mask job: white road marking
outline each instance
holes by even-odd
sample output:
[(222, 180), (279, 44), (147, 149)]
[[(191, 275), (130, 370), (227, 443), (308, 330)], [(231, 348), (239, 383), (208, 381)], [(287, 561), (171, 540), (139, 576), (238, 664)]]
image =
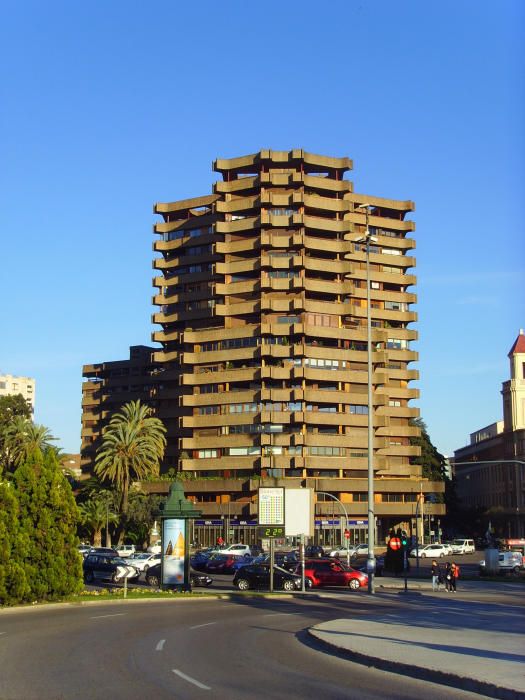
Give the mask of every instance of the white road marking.
[(157, 652), (158, 651), (162, 651), (166, 640), (164, 639), (163, 639), (159, 641), (156, 647)]
[(118, 613), (114, 614), (111, 614), (95, 616), (92, 616), (91, 619), (97, 619), (110, 617), (121, 616), (126, 615), (126, 613)]
[(277, 613), (273, 613), (265, 614), (262, 616), (285, 616), (296, 615), (296, 613), (284, 612), (279, 612)]
[(218, 624), (215, 622), (208, 622), (210, 623), (206, 623), (190, 627), (191, 630), (196, 629), (208, 626)]
[(0, 635), (6, 634), (6, 632), (0, 632)]
[(176, 669), (173, 669), (173, 671), (176, 675), (200, 688), (206, 690), (210, 690), (211, 688), (210, 687), (203, 684), (180, 671)]

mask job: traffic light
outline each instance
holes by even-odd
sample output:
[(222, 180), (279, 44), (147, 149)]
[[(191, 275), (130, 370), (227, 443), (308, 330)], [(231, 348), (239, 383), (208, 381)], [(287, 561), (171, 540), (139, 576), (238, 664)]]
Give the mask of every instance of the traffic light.
[(408, 535), (406, 531), (402, 529), (401, 534), (401, 543), (403, 548), (406, 548), (408, 545)]

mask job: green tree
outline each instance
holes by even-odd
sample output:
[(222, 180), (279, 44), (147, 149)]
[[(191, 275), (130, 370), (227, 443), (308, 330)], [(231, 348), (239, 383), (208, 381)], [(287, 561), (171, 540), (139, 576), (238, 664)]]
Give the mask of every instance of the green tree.
[(26, 578), (24, 568), (21, 563), (27, 553), (28, 538), (21, 533), (19, 525), (19, 504), (12, 484), (6, 481), (0, 481), (0, 605), (15, 604), (23, 601), (29, 593), (29, 588)]
[(30, 590), (31, 599), (55, 599), (79, 591), (83, 584), (81, 557), (77, 548), (78, 540), (76, 535), (79, 517), (78, 510), (69, 484), (63, 474), (54, 450), (47, 450), (45, 454), (37, 449), (14, 471), (13, 480), (19, 505), (19, 516), (20, 528), (27, 540), (27, 548), (23, 563)]
[(445, 480), (445, 458), (436, 448), (431, 442), (425, 422), (420, 418), (415, 418), (410, 421), (411, 425), (419, 427), (421, 431), (421, 435), (417, 437), (410, 437), (410, 444), (421, 447), (421, 456), (412, 458), (412, 462), (422, 466), (422, 476), (434, 481), (440, 481)]
[(95, 473), (102, 479), (108, 480), (117, 486), (120, 496), (120, 509), (125, 519), (127, 515), (129, 487), (133, 479), (144, 479), (159, 472), (159, 464), (164, 454), (166, 443), (166, 429), (160, 420), (152, 415), (152, 409), (136, 401), (124, 405), (120, 411), (113, 416), (103, 435), (102, 444), (96, 456)]
[(161, 502), (165, 501), (165, 497), (155, 494), (146, 494), (136, 490), (131, 490), (129, 496), (129, 503), (128, 516), (126, 524), (126, 536), (130, 541), (143, 547), (149, 543), (149, 535), (155, 520), (155, 513), (159, 511)]
[(35, 424), (30, 420), (22, 416), (15, 416), (6, 428), (4, 434), (4, 448), (6, 452), (9, 466), (17, 467), (25, 461), (37, 450), (43, 453), (47, 450), (55, 449), (51, 443), (57, 439), (52, 435), (49, 429), (42, 425)]

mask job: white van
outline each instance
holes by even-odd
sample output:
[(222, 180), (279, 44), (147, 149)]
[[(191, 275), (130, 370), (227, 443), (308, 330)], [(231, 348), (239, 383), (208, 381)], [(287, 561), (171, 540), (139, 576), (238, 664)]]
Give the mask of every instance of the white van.
[(466, 554), (475, 552), (475, 547), (473, 539), (466, 539), (460, 538), (454, 540), (451, 544), (452, 554)]

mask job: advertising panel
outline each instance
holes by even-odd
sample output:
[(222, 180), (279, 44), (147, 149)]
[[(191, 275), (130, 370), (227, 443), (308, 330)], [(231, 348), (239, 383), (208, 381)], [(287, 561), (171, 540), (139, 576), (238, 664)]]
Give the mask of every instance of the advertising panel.
[(259, 525), (272, 526), (284, 525), (284, 488), (278, 487), (262, 487), (258, 489), (258, 517)]
[(162, 585), (184, 585), (185, 557), (185, 519), (167, 518), (163, 522), (163, 529), (162, 544), (163, 548), (162, 557)]

